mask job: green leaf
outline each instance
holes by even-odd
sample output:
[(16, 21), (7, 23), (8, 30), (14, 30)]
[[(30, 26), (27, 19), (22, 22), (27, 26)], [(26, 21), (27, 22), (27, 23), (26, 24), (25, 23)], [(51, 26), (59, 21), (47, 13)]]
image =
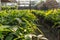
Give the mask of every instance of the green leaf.
[(14, 38), (12, 37), (14, 36), (10, 35), (8, 36), (7, 36), (5, 40), (12, 40)]

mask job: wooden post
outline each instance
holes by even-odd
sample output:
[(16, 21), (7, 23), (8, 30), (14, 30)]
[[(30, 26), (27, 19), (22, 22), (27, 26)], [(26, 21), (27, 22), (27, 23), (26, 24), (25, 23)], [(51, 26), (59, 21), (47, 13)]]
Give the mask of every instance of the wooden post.
[(1, 0), (0, 1), (0, 11), (1, 9)]
[(17, 3), (17, 11), (18, 9), (20, 4), (20, 0), (18, 0)]
[(29, 7), (30, 11), (31, 13), (31, 0), (30, 1)]

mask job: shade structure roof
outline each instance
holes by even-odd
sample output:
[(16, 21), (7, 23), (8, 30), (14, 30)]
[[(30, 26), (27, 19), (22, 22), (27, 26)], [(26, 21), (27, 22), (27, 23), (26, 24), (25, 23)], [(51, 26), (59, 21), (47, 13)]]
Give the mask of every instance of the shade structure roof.
[(37, 3), (41, 1), (37, 0), (17, 0), (20, 7), (21, 6), (29, 6), (31, 3), (31, 6), (33, 6)]
[(1, 2), (16, 2), (16, 0), (1, 0)]

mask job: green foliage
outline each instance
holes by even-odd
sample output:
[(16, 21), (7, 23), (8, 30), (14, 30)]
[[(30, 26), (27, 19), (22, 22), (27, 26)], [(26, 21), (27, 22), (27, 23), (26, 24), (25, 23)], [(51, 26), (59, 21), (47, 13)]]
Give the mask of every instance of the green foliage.
[[(44, 19), (43, 20), (47, 22), (48, 21), (49, 22), (49, 21), (52, 22), (53, 22), (52, 28), (53, 26), (54, 28), (56, 24), (60, 25), (60, 9), (56, 9), (58, 10), (55, 9), (53, 10), (46, 10), (48, 11), (40, 10), (32, 10), (32, 12), (31, 12), (28, 10), (10, 10), (6, 11), (8, 10), (0, 11), (0, 39), (3, 40), (25, 40), (24, 37), (26, 34), (35, 33), (36, 28), (37, 29), (36, 25), (37, 26), (36, 22), (38, 18), (35, 16), (41, 16), (39, 17)], [(35, 14), (35, 15), (34, 16), (34, 14)], [(47, 23), (47, 24), (48, 24), (48, 23)]]
[(17, 9), (17, 7), (16, 6), (10, 7), (12, 6), (5, 6), (7, 7), (3, 6), (2, 7), (1, 6), (2, 10), (6, 10)]
[[(45, 10), (40, 11), (42, 10), (38, 11), (39, 10), (35, 11), (37, 10), (31, 11), (33, 12), (37, 15), (41, 17), (41, 19), (42, 17), (44, 21), (49, 22), (49, 21), (53, 23), (53, 25), (52, 26), (56, 24), (56, 25), (59, 24), (60, 26), (60, 9), (53, 9), (55, 10), (51, 10), (43, 11)], [(48, 23), (47, 22), (47, 24), (48, 24)]]
[[(38, 22), (38, 28), (42, 31), (45, 36), (46, 34), (46, 36), (48, 39), (49, 40), (53, 40), (58, 39), (55, 37), (59, 35), (58, 32), (60, 28), (60, 9), (55, 9), (53, 10), (45, 10), (47, 11), (41, 10), (33, 10), (32, 13), (36, 15), (38, 19), (37, 24)], [(41, 25), (43, 26), (40, 26)], [(47, 33), (48, 33), (49, 34), (47, 34)], [(50, 36), (47, 36), (48, 35)], [(53, 35), (53, 36), (52, 37), (52, 35)]]
[[(34, 31), (36, 29), (35, 27), (37, 26), (35, 25), (36, 17), (34, 14), (30, 13), (30, 11), (27, 11), (27, 10), (8, 10), (8, 11), (7, 10), (4, 10), (4, 11), (0, 11), (0, 23), (2, 26), (0, 26), (0, 30), (1, 32), (0, 32), (0, 37), (1, 39), (5, 39), (5, 40), (18, 40), (19, 39), (20, 40), (20, 39), (23, 40), (24, 39), (24, 35), (29, 34), (29, 33), (34, 33)], [(18, 36), (15, 38), (15, 36)], [(6, 27), (5, 25), (7, 25)], [(5, 33), (5, 32), (7, 32)], [(14, 35), (16, 35), (14, 36)], [(34, 28), (34, 29), (33, 28)], [(2, 36), (3, 35), (3, 36)], [(2, 37), (2, 38), (1, 37)]]

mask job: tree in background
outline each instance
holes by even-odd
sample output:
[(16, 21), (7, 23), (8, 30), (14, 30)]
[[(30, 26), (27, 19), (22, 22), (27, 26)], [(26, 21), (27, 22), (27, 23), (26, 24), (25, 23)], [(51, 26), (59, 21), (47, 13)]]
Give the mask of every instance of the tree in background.
[(44, 10), (51, 9), (55, 9), (60, 8), (60, 4), (55, 0), (46, 0), (46, 2), (42, 1), (41, 2), (37, 4), (37, 9), (42, 10), (40, 9)]
[(52, 9), (59, 8), (59, 2), (58, 4), (56, 0), (46, 0), (46, 3), (45, 4), (48, 9)]

